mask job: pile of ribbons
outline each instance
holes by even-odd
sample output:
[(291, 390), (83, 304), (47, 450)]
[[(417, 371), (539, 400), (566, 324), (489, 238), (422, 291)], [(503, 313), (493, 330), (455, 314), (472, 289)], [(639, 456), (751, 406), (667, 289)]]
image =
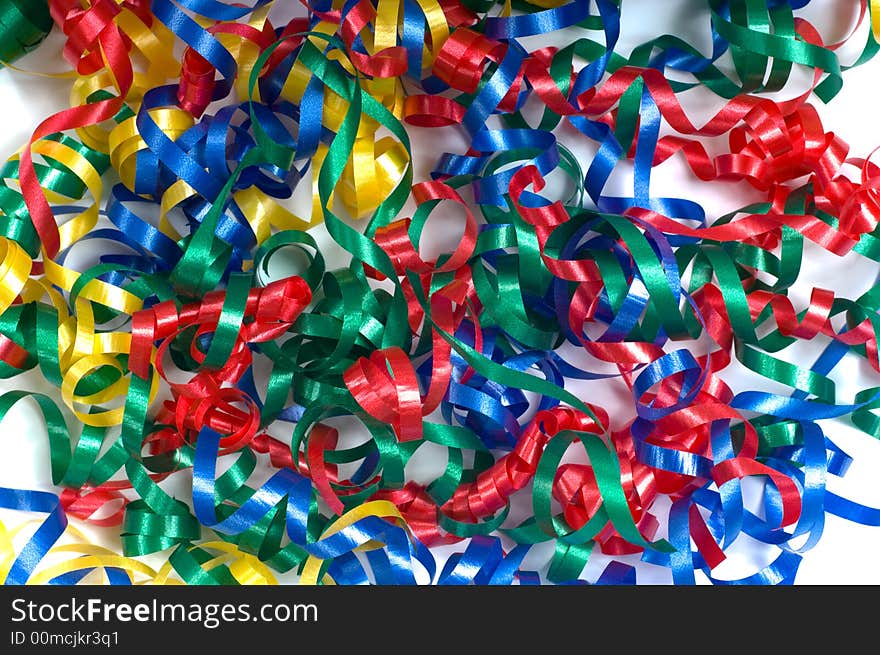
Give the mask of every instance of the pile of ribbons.
[[(845, 420), (871, 437), (880, 436), (880, 387), (841, 399), (833, 375), (860, 364), (879, 374), (880, 285), (852, 299), (844, 291), (809, 287), (805, 306), (788, 295), (801, 281), (806, 240), (832, 253), (843, 267), (856, 257), (880, 262), (880, 168), (824, 128), (811, 101), (833, 102), (848, 68), (869, 61), (877, 51), (880, 16), (866, 0), (852, 0), (853, 35), (834, 44), (802, 12), (809, 0), (706, 0), (700, 3), (712, 41), (709, 55), (676, 34), (621, 49), (622, 0), (304, 0), (298, 19), (279, 21), (271, 0), (0, 0), (0, 58), (9, 65), (58, 29), (73, 79), (70, 107), (42, 120), (22, 149), (5, 163), (0, 184), (0, 376), (15, 390), (15, 376), (34, 369), (58, 394), (8, 391), (0, 396), (0, 419), (27, 398), (45, 419), (54, 492), (0, 487), (0, 507), (22, 515), (16, 527), (0, 526), (0, 578), (8, 584), (274, 584), (286, 572), (309, 584), (636, 584), (640, 562), (667, 567), (675, 584), (793, 583), (803, 555), (819, 541), (827, 513), (867, 525), (880, 525), (880, 512), (831, 493), (825, 485), (852, 461), (823, 428)], [(661, 197), (651, 185), (652, 169), (677, 155), (694, 174), (681, 184), (752, 189), (748, 204), (720, 218), (686, 197)], [(771, 563), (737, 580), (716, 573), (743, 537), (774, 549)], [(692, 88), (715, 99), (719, 110), (697, 126), (678, 99)], [(438, 233), (455, 233), (455, 249), (431, 258), (425, 243)], [(91, 525), (116, 530), (118, 551), (89, 543)], [(608, 181), (621, 168), (632, 172), (632, 195), (612, 195)], [(463, 149), (423, 152), (409, 141), (416, 132)], [(756, 379), (749, 388), (733, 388), (724, 378), (734, 363)], [(602, 407), (588, 391), (611, 386), (624, 403)], [(812, 73), (807, 88), (779, 99), (797, 70)], [(324, 259), (319, 231), (347, 254)], [(807, 340), (819, 355), (813, 364), (791, 354)], [(292, 210), (297, 186), (310, 198), (304, 217)], [(587, 574), (591, 554), (610, 562), (599, 575)], [(430, 479), (413, 474), (416, 456), (436, 471)], [(861, 42), (853, 59), (841, 62), (842, 45)], [(564, 181), (565, 197), (550, 192), (550, 174)], [(543, 542), (546, 561), (525, 557)], [(294, 262), (298, 276), (271, 275)], [(453, 554), (440, 563), (437, 546), (451, 546)], [(154, 553), (165, 563), (157, 569), (145, 564)]]

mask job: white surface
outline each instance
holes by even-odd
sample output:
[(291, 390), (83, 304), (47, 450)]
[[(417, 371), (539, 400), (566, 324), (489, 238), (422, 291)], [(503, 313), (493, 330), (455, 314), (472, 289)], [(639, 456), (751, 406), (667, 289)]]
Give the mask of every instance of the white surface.
[[(820, 544), (806, 554), (797, 578), (798, 584), (880, 584), (880, 567), (874, 563), (880, 544), (880, 529), (856, 525), (829, 515)], [(69, 81), (22, 74), (0, 69), (0, 158), (8, 155), (25, 143), (37, 123), (51, 113), (68, 107)], [(48, 451), (42, 422), (29, 404), (19, 404), (0, 427), (0, 486), (53, 490), (49, 474)], [(836, 132), (849, 143), (855, 156), (867, 156), (880, 142), (880, 133), (872, 91), (880, 68), (880, 58), (845, 74), (844, 89), (827, 108), (815, 99), (827, 130)], [(625, 1), (622, 50), (664, 31), (681, 31), (684, 24), (692, 42), (706, 49), (708, 13), (691, 9), (704, 4), (695, 0), (658, 3), (651, 0)], [(826, 421), (823, 426), (831, 438), (855, 459), (844, 479), (830, 478), (828, 488), (839, 495), (873, 506), (880, 506), (880, 487), (877, 482), (880, 465), (880, 444), (852, 428), (846, 421)], [(805, 269), (792, 298), (803, 303), (814, 284), (844, 292), (852, 299), (869, 287), (877, 272), (877, 264), (851, 255), (844, 262), (807, 242)], [(744, 184), (704, 184), (693, 178), (677, 157), (655, 169), (653, 187), (655, 193), (693, 198), (710, 209), (710, 218), (751, 201), (757, 194)], [(463, 152), (466, 141), (456, 126), (439, 130), (410, 129), (416, 158), (416, 181), (422, 180), (435, 161), (419, 154), (453, 150)], [(836, 40), (846, 33), (857, 2), (813, 0), (806, 13), (822, 30), (826, 40)], [(731, 559), (716, 571), (717, 577), (735, 577), (751, 573), (771, 559), (774, 552), (747, 545), (745, 536), (731, 553)], [(850, 357), (831, 376), (839, 385), (841, 400), (851, 399), (856, 391), (878, 383), (880, 377)], [(63, 41), (57, 28), (43, 47), (17, 63), (28, 70), (59, 71), (68, 67), (59, 54)], [(610, 384), (582, 383), (573, 387), (609, 409), (617, 427), (633, 414)], [(10, 381), (0, 381), (0, 390), (19, 388), (45, 392), (60, 401), (59, 394), (34, 371)], [(684, 100), (695, 123), (700, 123), (718, 108), (718, 100), (690, 92)], [(735, 362), (725, 376), (734, 388), (771, 388), (756, 375), (740, 370)], [(328, 256), (328, 267), (344, 264), (341, 250), (331, 243), (322, 225), (313, 230)], [(669, 571), (640, 564), (640, 583), (669, 583)], [(82, 528), (98, 543), (115, 546), (117, 529)], [(545, 545), (533, 549), (524, 568), (542, 568), (552, 552)], [(624, 164), (616, 171), (611, 184), (622, 194), (627, 191), (629, 165)], [(581, 577), (593, 581), (601, 571), (607, 559), (596, 554)], [(801, 72), (779, 97), (793, 96), (808, 77)], [(24, 516), (3, 511), (0, 518), (9, 526), (18, 524)], [(586, 158), (592, 144), (564, 142)], [(422, 462), (407, 469), (415, 475), (435, 467), (431, 462)], [(155, 565), (166, 559), (163, 554), (145, 559)], [(801, 353), (812, 362), (819, 349)], [(436, 549), (438, 554), (461, 548)], [(635, 564), (639, 557), (628, 557), (623, 559)], [(556, 43), (566, 36), (554, 35)]]

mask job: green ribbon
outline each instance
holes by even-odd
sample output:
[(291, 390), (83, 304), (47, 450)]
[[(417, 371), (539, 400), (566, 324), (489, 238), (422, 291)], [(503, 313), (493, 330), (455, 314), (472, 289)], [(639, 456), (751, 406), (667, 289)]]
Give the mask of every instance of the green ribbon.
[(53, 23), (49, 10), (48, 3), (44, 0), (0, 0), (0, 62), (9, 64), (36, 48), (45, 38), (52, 28)]

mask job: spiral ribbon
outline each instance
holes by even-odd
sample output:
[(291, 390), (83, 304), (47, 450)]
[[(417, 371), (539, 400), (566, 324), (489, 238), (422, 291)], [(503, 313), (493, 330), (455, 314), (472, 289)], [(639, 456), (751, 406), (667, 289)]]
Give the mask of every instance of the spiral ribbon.
[[(844, 41), (829, 44), (801, 11), (810, 1), (706, 0), (710, 53), (671, 33), (623, 50), (622, 2), (443, 0), (314, 0), (296, 17), (279, 23), (272, 0), (230, 4), (208, 0), (0, 1), (7, 64), (35, 46), (54, 24), (65, 35), (64, 57), (74, 72), (70, 107), (41, 121), (27, 144), (3, 166), (0, 210), (0, 376), (10, 379), (33, 368), (58, 390), (55, 396), (11, 390), (0, 396), (0, 421), (21, 399), (32, 398), (45, 420), (54, 492), (0, 488), (0, 507), (44, 516), (0, 532), (0, 574), (7, 584), (278, 584), (277, 575), (293, 571), (305, 584), (636, 584), (639, 571), (626, 556), (668, 568), (674, 584), (791, 584), (806, 553), (820, 541), (827, 512), (866, 525), (879, 525), (878, 511), (828, 491), (829, 476), (843, 476), (851, 459), (825, 431), (826, 422), (846, 419), (868, 436), (879, 436), (880, 385), (841, 399), (833, 369), (863, 360), (878, 375), (877, 283), (859, 296), (798, 283), (807, 247), (820, 247), (842, 260), (863, 257), (880, 262), (880, 168), (823, 126), (811, 96), (833, 103), (850, 67), (867, 63), (878, 51), (876, 3), (854, 0), (855, 27)], [(690, 198), (657, 196), (652, 170), (674, 157), (685, 163), (694, 184), (744, 184), (759, 199), (717, 218)], [(736, 580), (717, 572), (743, 534), (775, 551), (771, 563)], [(718, 111), (697, 125), (679, 99), (692, 88), (716, 100)], [(120, 552), (88, 544), (81, 523), (118, 529)], [(593, 384), (619, 391), (626, 408), (602, 407), (587, 390)], [(754, 377), (754, 389), (736, 390), (726, 379), (734, 360)], [(453, 250), (431, 255), (431, 235), (441, 229), (456, 236)], [(170, 477), (191, 480), (191, 494), (175, 498), (159, 484)], [(632, 171), (631, 193), (612, 195), (612, 174)], [(823, 348), (813, 365), (792, 354), (801, 341)], [(841, 61), (842, 46), (860, 38), (871, 27), (855, 61)], [(317, 235), (325, 234), (347, 261), (337, 268)], [(427, 134), (449, 152), (424, 153), (415, 137)], [(534, 566), (532, 545), (550, 542), (553, 555)], [(309, 210), (298, 215), (291, 201), (302, 184)], [(759, 511), (750, 503), (751, 481), (763, 486)], [(799, 69), (808, 73), (807, 88), (789, 91)], [(434, 556), (440, 544), (458, 548), (440, 565)], [(164, 552), (158, 571), (137, 558)], [(607, 561), (601, 573), (588, 573), (595, 553)], [(415, 463), (429, 460), (432, 472), (415, 476)], [(550, 176), (564, 180), (567, 192), (551, 191)], [(298, 274), (277, 277), (286, 263)]]

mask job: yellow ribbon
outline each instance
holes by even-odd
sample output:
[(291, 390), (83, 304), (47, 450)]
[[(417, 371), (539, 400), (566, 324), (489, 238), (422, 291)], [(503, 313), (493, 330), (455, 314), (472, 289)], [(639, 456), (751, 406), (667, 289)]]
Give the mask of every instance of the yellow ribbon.
[[(321, 535), (322, 539), (327, 538), (369, 516), (394, 519), (403, 529), (408, 529), (405, 520), (393, 502), (381, 501), (369, 501), (345, 513), (328, 526)], [(304, 564), (299, 584), (308, 585), (318, 585), (318, 578), (323, 560), (311, 554)], [(372, 550), (382, 548), (384, 544), (373, 541), (368, 541), (357, 548), (356, 552)], [(333, 584), (332, 578), (326, 574), (321, 579), (321, 584)]]

